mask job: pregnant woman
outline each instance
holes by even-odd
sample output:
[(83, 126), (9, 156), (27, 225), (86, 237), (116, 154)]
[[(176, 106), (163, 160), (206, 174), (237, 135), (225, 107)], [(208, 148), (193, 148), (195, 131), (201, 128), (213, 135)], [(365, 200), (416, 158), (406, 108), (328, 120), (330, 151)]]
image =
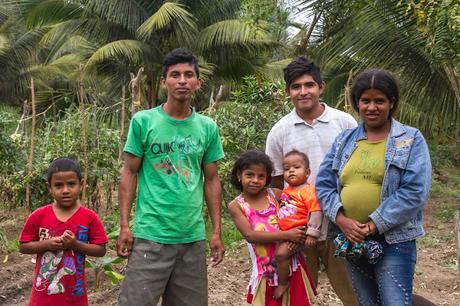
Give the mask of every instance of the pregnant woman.
[[(362, 119), (362, 123), (355, 129), (346, 130), (336, 138), (334, 143), (321, 165), (316, 183), (317, 193), (322, 208), (326, 216), (338, 226), (335, 236), (339, 234), (338, 242), (345, 242), (347, 247), (344, 251), (353, 286), (358, 296), (360, 305), (413, 305), (413, 278), (416, 259), (416, 238), (425, 234), (422, 226), (423, 218), (423, 208), (428, 195), (431, 179), (431, 164), (428, 148), (424, 138), (419, 130), (396, 121), (394, 116), (399, 100), (398, 84), (392, 74), (384, 70), (374, 69), (365, 71), (356, 77), (351, 93), (352, 105)], [(374, 248), (366, 248), (370, 243), (374, 243)], [(360, 253), (358, 245), (363, 249)]]

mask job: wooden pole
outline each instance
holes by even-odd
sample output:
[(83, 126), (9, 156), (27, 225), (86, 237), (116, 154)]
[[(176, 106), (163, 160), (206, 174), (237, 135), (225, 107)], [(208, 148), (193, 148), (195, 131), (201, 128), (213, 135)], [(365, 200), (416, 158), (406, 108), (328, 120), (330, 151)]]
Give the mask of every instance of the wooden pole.
[(458, 269), (459, 279), (460, 281), (460, 212), (457, 211), (455, 214), (454, 219), (454, 234), (456, 246), (457, 260), (457, 265)]
[(131, 113), (133, 115), (140, 110), (141, 105), (140, 98), (140, 92), (142, 77), (144, 69), (142, 66), (138, 71), (136, 76), (132, 73), (130, 73), (131, 79), (130, 83), (131, 87), (132, 104)]
[(352, 86), (353, 75), (353, 71), (351, 70), (350, 69), (348, 77), (344, 90), (344, 109), (347, 113), (352, 114), (353, 110), (352, 103), (350, 100), (350, 94)]
[(79, 89), (80, 101), (80, 110), (81, 122), (82, 136), (84, 156), (84, 181), (82, 193), (82, 198), (84, 202), (88, 205), (87, 200), (87, 193), (86, 188), (88, 180), (87, 181), (88, 175), (88, 164), (87, 141), (87, 137), (85, 119), (84, 97), (83, 76), (83, 66), (81, 62), (79, 68), (80, 72), (80, 82), (79, 86), (80, 90)]
[(90, 87), (91, 96), (93, 104), (92, 107), (93, 112), (92, 125), (92, 147), (93, 149), (97, 149), (98, 145), (97, 136), (97, 97), (92, 91)]
[(126, 93), (126, 89), (124, 85), (122, 88), (121, 106), (120, 110), (121, 116), (120, 121), (121, 119), (120, 133), (119, 138), (120, 136), (119, 143), (119, 147), (118, 162), (121, 163), (122, 155), (123, 151), (123, 147), (124, 143), (123, 144), (124, 133), (125, 113), (125, 107)]
[[(34, 81), (32, 77), (31, 79), (31, 90), (32, 124), (31, 131), (30, 140), (31, 138), (30, 144), (28, 161), (27, 166), (27, 175), (28, 179), (29, 181), (30, 180), (32, 176), (33, 162), (34, 154), (35, 136), (36, 114), (35, 98), (34, 87)], [(28, 211), (31, 207), (31, 199), (30, 182), (28, 181), (26, 186), (26, 210)]]

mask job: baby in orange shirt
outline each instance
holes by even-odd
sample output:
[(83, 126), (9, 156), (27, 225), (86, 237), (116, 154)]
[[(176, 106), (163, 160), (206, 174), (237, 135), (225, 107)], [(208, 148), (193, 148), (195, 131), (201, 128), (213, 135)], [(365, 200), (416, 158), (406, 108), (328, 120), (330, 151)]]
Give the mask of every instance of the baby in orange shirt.
[[(309, 161), (308, 157), (304, 153), (294, 150), (286, 154), (283, 161), (284, 173), (283, 172), (284, 179), (288, 184), (283, 190), (280, 200), (278, 215), (278, 223), (281, 230), (288, 230), (295, 227), (306, 226), (306, 234), (305, 247), (314, 247), (320, 235), (320, 230), (322, 219), (322, 212), (316, 194), (314, 186), (308, 184), (307, 180), (310, 174)], [(275, 298), (281, 298), (289, 285), (289, 274), (290, 259), (292, 255), (299, 250), (298, 245), (285, 241), (279, 243), (276, 252), (276, 260), (278, 268), (279, 284), (274, 293)]]

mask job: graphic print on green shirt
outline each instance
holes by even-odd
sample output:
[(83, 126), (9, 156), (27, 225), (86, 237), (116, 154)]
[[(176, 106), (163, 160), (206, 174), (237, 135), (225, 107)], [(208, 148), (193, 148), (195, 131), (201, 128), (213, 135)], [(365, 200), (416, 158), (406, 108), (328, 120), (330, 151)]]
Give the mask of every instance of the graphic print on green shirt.
[(369, 221), (369, 216), (380, 204), (380, 197), (384, 173), (384, 164), (386, 145), (387, 141), (372, 142), (367, 140), (362, 140), (357, 143), (357, 147), (346, 164), (340, 176), (340, 181), (342, 188), (340, 196), (344, 211), (345, 216), (364, 223)]
[(193, 111), (189, 117), (183, 120), (178, 120), (166, 115), (161, 105), (156, 108), (139, 112), (132, 118), (124, 151), (143, 159), (138, 174), (138, 194), (136, 202), (136, 214), (133, 235), (137, 238), (141, 238), (165, 244), (188, 243), (205, 239), (205, 232), (202, 214), (202, 208), (204, 199), (202, 166), (220, 160), (224, 155), (217, 126), (214, 121)]

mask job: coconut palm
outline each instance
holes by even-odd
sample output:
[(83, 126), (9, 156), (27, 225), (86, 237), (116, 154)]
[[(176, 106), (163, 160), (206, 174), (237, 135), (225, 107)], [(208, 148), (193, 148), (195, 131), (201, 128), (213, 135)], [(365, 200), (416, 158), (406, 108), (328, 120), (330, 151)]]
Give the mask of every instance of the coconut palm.
[(19, 2), (29, 29), (39, 29), (46, 28), (46, 33), (41, 40), (42, 45), (50, 46), (51, 54), (61, 54), (70, 39), (77, 37), (88, 43), (92, 52), (86, 52), (85, 65), (87, 86), (91, 85), (94, 92), (100, 96), (119, 96), (122, 86), (129, 83), (129, 72), (143, 66), (145, 73), (144, 82), (147, 102), (152, 106), (158, 102), (162, 58), (174, 47), (187, 47), (200, 56), (200, 63), (204, 77), (219, 82), (238, 79), (243, 75), (249, 74), (265, 63), (264, 52), (280, 45), (268, 38), (266, 33), (246, 22), (237, 18), (241, 2), (236, 0), (224, 1), (205, 0), (193, 1), (154, 1), (116, 0), (108, 2), (100, 0), (63, 1), (49, 0), (42, 1), (34, 0), (24, 0)]
[[(82, 58), (80, 50), (84, 50), (80, 42), (73, 40), (67, 41), (61, 50), (68, 50), (64, 52), (52, 52), (49, 46), (40, 43), (50, 28), (45, 26), (28, 29), (26, 25), (28, 21), (24, 19), (19, 4), (13, 1), (1, 1), (0, 10), (0, 64), (2, 71), (0, 78), (0, 101), (5, 104), (22, 105), (23, 100), (30, 100), (30, 79), (34, 78), (38, 101), (47, 100), (54, 104), (59, 104), (64, 102), (73, 95), (75, 77), (78, 65)], [(43, 110), (39, 104), (38, 111)]]

